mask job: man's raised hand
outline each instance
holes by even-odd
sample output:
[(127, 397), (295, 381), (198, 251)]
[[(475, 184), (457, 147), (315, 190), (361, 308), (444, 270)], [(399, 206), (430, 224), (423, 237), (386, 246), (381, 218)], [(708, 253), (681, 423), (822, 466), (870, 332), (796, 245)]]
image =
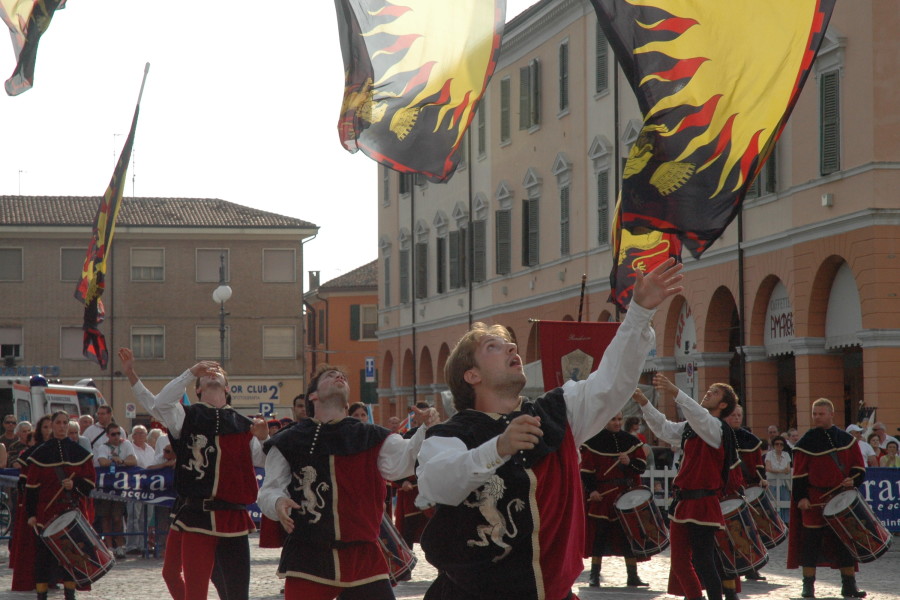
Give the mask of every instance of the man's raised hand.
[(670, 296), (681, 293), (684, 287), (678, 285), (684, 277), (680, 272), (683, 267), (682, 263), (676, 263), (675, 258), (670, 258), (645, 275), (639, 269), (634, 271), (636, 278), (632, 300), (645, 309), (655, 309)]

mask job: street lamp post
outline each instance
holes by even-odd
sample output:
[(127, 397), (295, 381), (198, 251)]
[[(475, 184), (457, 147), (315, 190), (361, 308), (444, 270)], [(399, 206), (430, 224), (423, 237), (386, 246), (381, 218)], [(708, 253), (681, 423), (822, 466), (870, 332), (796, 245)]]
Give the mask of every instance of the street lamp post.
[(219, 283), (218, 287), (213, 291), (212, 298), (220, 307), (220, 321), (219, 325), (220, 341), (220, 365), (225, 365), (225, 321), (226, 313), (224, 307), (225, 302), (229, 300), (232, 294), (232, 290), (230, 286), (226, 285), (225, 274), (225, 256), (224, 251), (220, 256)]

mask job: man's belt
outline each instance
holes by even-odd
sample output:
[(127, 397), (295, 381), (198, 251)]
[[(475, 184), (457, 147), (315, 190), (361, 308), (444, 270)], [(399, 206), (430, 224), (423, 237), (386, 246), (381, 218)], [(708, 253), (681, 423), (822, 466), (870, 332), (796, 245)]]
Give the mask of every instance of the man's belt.
[(233, 503), (213, 498), (184, 498), (184, 502), (183, 506), (202, 510), (208, 512), (222, 510), (247, 510), (246, 504)]
[(598, 482), (598, 485), (614, 485), (612, 486), (628, 485), (633, 481), (625, 478), (616, 478), (614, 479), (609, 479), (603, 480)]
[(706, 497), (719, 495), (719, 490), (711, 490), (701, 489), (687, 490), (679, 489), (675, 491), (675, 498), (679, 500), (687, 500), (700, 499)]

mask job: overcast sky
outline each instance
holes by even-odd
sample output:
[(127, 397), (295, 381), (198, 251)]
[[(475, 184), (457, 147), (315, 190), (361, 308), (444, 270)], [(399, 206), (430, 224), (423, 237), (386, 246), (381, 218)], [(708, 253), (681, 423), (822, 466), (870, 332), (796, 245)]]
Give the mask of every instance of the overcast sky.
[[(145, 62), (152, 63), (142, 102), (127, 196), (218, 198), (306, 220), (320, 226), (319, 237), (305, 245), (305, 270), (321, 270), (323, 282), (377, 258), (377, 165), (361, 153), (351, 155), (340, 146), (336, 126), (343, 91), (343, 68), (332, 1), (261, 3), (196, 1), (172, 3), (131, 0), (94, 0), (72, 3), (56, 14), (39, 47), (34, 88), (13, 99), (0, 92), (0, 114), (3, 118), (0, 152), (0, 195), (101, 195), (105, 190), (131, 121)], [(15, 65), (11, 44), (0, 41), (0, 82), (8, 78)], [(530, 6), (534, 0), (508, 0), (508, 19)]]

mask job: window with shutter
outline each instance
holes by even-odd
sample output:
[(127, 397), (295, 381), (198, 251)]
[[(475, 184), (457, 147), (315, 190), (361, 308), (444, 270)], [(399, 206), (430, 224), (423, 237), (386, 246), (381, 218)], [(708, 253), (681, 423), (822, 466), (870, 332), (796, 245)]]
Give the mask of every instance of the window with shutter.
[(428, 285), (427, 274), (427, 243), (417, 243), (415, 247), (415, 282), (416, 298), (423, 299), (427, 297), (427, 289)]
[(472, 277), (473, 281), (478, 282), (486, 281), (486, 230), (487, 224), (486, 220), (480, 220), (474, 221), (472, 225), (473, 229), (472, 233), (473, 239), (473, 270)]
[(598, 187), (597, 192), (598, 226), (598, 243), (602, 246), (610, 243), (609, 203), (609, 172), (604, 170), (598, 173), (597, 180)]
[(534, 266), (538, 264), (539, 238), (539, 204), (537, 198), (523, 200), (523, 249), (522, 262), (523, 266)]
[(459, 247), (460, 231), (450, 231), (449, 236), (449, 283), (450, 289), (455, 289), (461, 287), (460, 276), (460, 268)]
[(409, 263), (409, 250), (401, 249), (399, 252), (399, 256), (400, 266), (399, 264), (400, 304), (407, 304), (410, 300), (410, 290), (409, 286), (410, 282)]
[(484, 104), (484, 99), (482, 102), (477, 113), (477, 152), (479, 157), (482, 157), (486, 155), (486, 111)]
[(447, 291), (446, 283), (447, 265), (447, 255), (446, 251), (447, 245), (447, 237), (441, 237), (436, 239), (436, 293), (441, 294)]
[(530, 108), (531, 94), (531, 70), (529, 65), (525, 67), (521, 67), (519, 71), (520, 75), (519, 113), (519, 129), (521, 130), (530, 128), (531, 106)]
[(568, 73), (569, 53), (568, 42), (559, 45), (559, 110), (563, 111), (568, 109), (569, 105)]
[(530, 75), (531, 96), (529, 104), (530, 112), (530, 119), (529, 128), (540, 124), (541, 114), (541, 102), (540, 63), (537, 59), (533, 59), (529, 65)]
[(599, 24), (596, 25), (596, 48), (595, 81), (595, 92), (600, 93), (606, 91), (608, 87), (609, 51), (606, 35)]
[(382, 202), (385, 207), (390, 206), (390, 179), (392, 170), (384, 166), (381, 166), (382, 174)]
[(360, 339), (360, 305), (356, 304), (350, 305), (349, 323), (350, 321), (350, 340), (356, 341)]
[(839, 71), (834, 71), (820, 75), (820, 174), (826, 175), (840, 170), (840, 156)]
[(468, 271), (469, 273), (468, 259), (469, 253), (467, 243), (468, 243), (467, 230), (462, 228), (457, 232), (459, 233), (458, 248), (458, 260), (459, 282), (459, 287), (465, 287), (468, 282)]
[(505, 143), (510, 141), (511, 131), (511, 110), (510, 106), (511, 100), (510, 80), (508, 77), (501, 80), (500, 85), (500, 142)]
[(384, 293), (384, 306), (391, 306), (390, 267), (390, 257), (385, 256), (383, 260), (384, 268), (384, 281), (383, 285)]
[(561, 255), (568, 255), (570, 251), (570, 190), (569, 186), (563, 186), (560, 190), (560, 249)]
[(501, 275), (509, 274), (511, 271), (511, 210), (500, 210), (495, 212), (496, 218), (495, 247), (496, 257), (496, 274)]
[(263, 326), (263, 358), (270, 358), (292, 359), (296, 357), (295, 330), (293, 326)]

